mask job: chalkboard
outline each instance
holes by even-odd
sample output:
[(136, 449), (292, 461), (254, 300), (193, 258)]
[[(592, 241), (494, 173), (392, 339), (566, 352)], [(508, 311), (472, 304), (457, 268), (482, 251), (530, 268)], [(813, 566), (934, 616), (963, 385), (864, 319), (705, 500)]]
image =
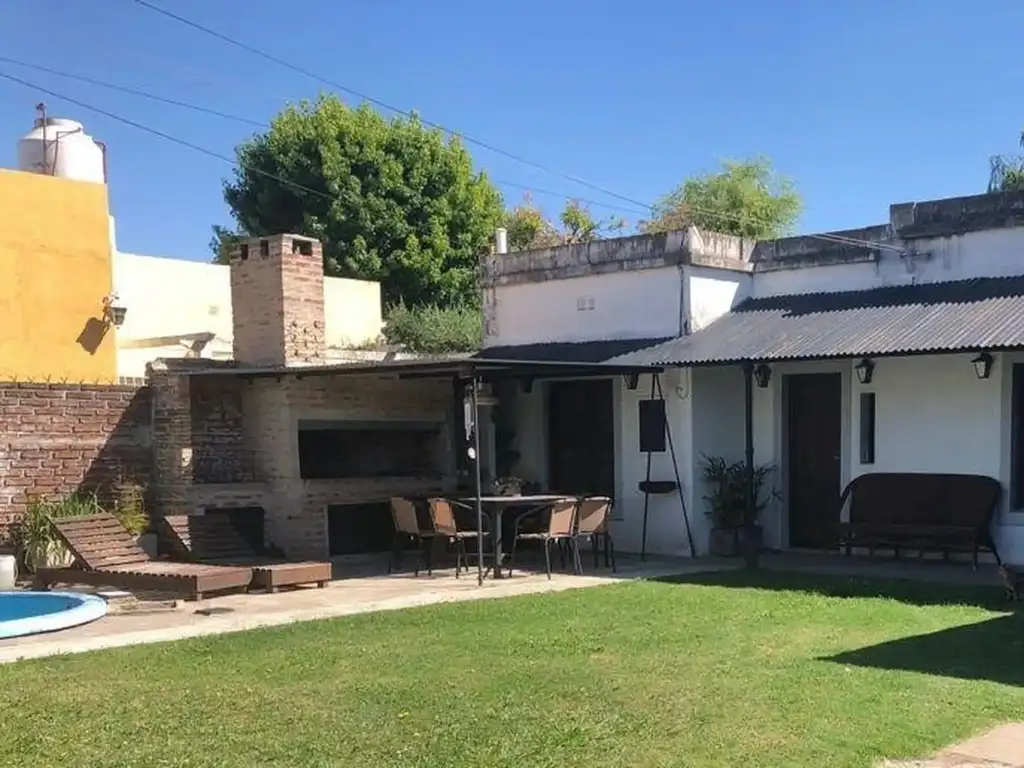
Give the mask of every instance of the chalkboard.
[(643, 400), (639, 402), (639, 452), (661, 453), (666, 451), (666, 431), (665, 426), (666, 418), (665, 401), (661, 399), (654, 400)]

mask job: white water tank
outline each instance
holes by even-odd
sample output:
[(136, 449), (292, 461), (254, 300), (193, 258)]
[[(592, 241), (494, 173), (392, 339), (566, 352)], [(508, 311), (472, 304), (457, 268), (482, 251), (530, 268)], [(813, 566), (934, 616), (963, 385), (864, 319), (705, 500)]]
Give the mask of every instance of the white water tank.
[(41, 117), (36, 119), (34, 128), (19, 140), (17, 150), (19, 170), (75, 180), (106, 183), (105, 148), (85, 132), (82, 123), (62, 118)]

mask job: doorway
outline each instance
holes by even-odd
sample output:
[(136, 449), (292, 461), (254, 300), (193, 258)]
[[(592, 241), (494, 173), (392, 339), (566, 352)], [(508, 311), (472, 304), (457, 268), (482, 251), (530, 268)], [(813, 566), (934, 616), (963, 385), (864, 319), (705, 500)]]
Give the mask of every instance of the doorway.
[(614, 382), (610, 379), (551, 382), (548, 386), (548, 431), (549, 489), (559, 493), (615, 496)]
[(789, 545), (795, 548), (834, 549), (838, 546), (840, 512), (838, 503), (841, 489), (842, 423), (842, 376), (838, 373), (788, 375), (786, 379), (788, 507), (789, 511)]

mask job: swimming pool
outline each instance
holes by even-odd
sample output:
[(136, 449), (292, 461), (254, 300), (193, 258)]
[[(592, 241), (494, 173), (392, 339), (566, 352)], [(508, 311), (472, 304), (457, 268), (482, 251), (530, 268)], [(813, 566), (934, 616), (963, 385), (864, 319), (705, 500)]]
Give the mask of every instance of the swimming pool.
[(16, 591), (2, 591), (0, 595), (0, 639), (55, 631), (81, 625), (103, 617), (107, 611), (107, 602), (99, 596), (60, 592)]

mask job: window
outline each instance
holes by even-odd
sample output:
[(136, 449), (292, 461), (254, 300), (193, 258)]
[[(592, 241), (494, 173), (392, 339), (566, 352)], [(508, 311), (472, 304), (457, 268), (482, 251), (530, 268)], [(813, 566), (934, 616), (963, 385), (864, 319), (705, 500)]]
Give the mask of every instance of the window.
[(875, 464), (876, 412), (876, 394), (872, 392), (863, 392), (860, 396), (860, 463), (866, 465)]
[(1013, 510), (1021, 510), (1024, 506), (1024, 364), (1015, 364), (1012, 369), (1011, 434), (1011, 469), (1010, 484), (1011, 504)]

